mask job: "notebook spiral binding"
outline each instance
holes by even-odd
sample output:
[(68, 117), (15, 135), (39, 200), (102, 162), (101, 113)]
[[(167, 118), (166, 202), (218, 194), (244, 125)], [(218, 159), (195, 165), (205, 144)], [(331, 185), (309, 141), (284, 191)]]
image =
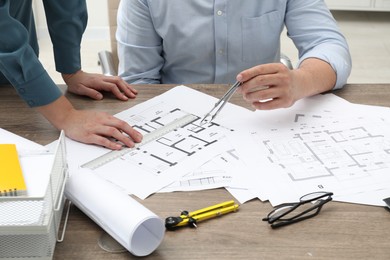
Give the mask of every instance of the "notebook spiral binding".
[(15, 187), (14, 189), (2, 190), (0, 190), (0, 197), (11, 196), (18, 196), (18, 191)]

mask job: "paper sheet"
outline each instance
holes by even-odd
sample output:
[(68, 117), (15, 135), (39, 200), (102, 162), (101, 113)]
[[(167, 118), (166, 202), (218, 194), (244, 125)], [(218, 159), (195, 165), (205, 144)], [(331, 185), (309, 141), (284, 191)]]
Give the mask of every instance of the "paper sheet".
[(68, 198), (79, 208), (131, 253), (137, 256), (145, 256), (150, 254), (159, 246), (163, 239), (165, 231), (165, 228), (163, 220), (125, 193), (112, 184), (97, 176), (89, 171), (81, 171), (70, 177), (67, 184), (65, 193)]
[[(247, 118), (248, 122), (239, 122), (243, 129), (251, 129), (251, 138), (247, 135), (237, 136), (237, 132), (229, 134), (229, 139), (253, 173), (247, 182), (248, 188), (262, 200), (268, 200), (274, 205), (298, 200), (303, 194), (320, 190), (331, 191), (335, 193), (334, 199), (339, 201), (356, 202), (365, 194), (364, 204), (377, 205), (384, 205), (382, 198), (383, 191), (389, 186), (390, 150), (390, 139), (389, 108), (371, 106), (355, 105), (330, 94), (317, 96), (303, 100), (291, 108), (285, 110), (271, 111), (257, 111)], [(342, 115), (337, 111), (343, 111)]]
[[(176, 129), (155, 140), (144, 145), (98, 168), (91, 171), (110, 182), (120, 187), (127, 192), (143, 199), (172, 183), (199, 167), (212, 158), (232, 148), (226, 145), (226, 132), (235, 131), (218, 124), (218, 121), (203, 126), (199, 126), (200, 119), (215, 102), (215, 98), (183, 86), (179, 86), (158, 96), (129, 109), (115, 115), (122, 119), (144, 134), (150, 133), (173, 122), (177, 119), (189, 114), (197, 116), (196, 120), (182, 127)], [(78, 143), (68, 139), (67, 144), (69, 158), (70, 174), (78, 172), (82, 165), (110, 151), (107, 149), (95, 146)], [(246, 109), (231, 105), (222, 111), (220, 117), (222, 118), (233, 114), (237, 116), (247, 113)]]
[(24, 154), (28, 152), (46, 151), (45, 147), (29, 140), (15, 134), (4, 129), (0, 128), (0, 143), (7, 143), (16, 144), (17, 149), (19, 154)]

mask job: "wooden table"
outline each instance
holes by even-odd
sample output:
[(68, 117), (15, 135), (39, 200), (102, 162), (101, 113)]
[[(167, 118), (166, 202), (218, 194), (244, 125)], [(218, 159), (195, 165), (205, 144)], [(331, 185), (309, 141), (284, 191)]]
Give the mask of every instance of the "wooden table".
[[(185, 228), (172, 232), (167, 232), (162, 243), (157, 250), (147, 257), (151, 259), (321, 259), (390, 259), (390, 212), (384, 208), (335, 202), (328, 203), (317, 217), (275, 230), (271, 229), (268, 224), (261, 220), (272, 208), (269, 203), (254, 200), (240, 206), (239, 212), (223, 216), (218, 219), (202, 222), (197, 229)], [(56, 244), (54, 259), (137, 259), (128, 252), (115, 254), (108, 253), (99, 248), (97, 241), (104, 231), (77, 208), (72, 206), (64, 242)], [(31, 140), (44, 145), (56, 140), (59, 134), (41, 115), (29, 108), (17, 95), (13, 87), (0, 87), (1, 102), (0, 107), (0, 127)], [(234, 198), (225, 189), (215, 189), (206, 191), (156, 194), (143, 201), (137, 200), (164, 219), (168, 216), (177, 215), (181, 210), (186, 209), (191, 211)], [(95, 101), (68, 93), (65, 94), (78, 109), (99, 109), (114, 114), (140, 103), (173, 87), (172, 85), (136, 86), (140, 93), (136, 99), (125, 102), (119, 101), (109, 95), (102, 101)], [(382, 85), (348, 85), (334, 94), (356, 103), (385, 106), (390, 107), (390, 84)], [(227, 89), (228, 85), (191, 85), (189, 86), (219, 98)], [(239, 95), (234, 95), (231, 101), (239, 105), (246, 105)]]

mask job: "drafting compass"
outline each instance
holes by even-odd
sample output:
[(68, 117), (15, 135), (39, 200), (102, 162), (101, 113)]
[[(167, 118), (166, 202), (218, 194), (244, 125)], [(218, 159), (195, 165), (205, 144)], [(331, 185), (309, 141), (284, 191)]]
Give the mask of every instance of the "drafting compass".
[(214, 106), (205, 116), (201, 119), (200, 124), (201, 125), (208, 123), (210, 123), (215, 119), (218, 114), (229, 100), (230, 100), (231, 97), (242, 83), (238, 81), (231, 86), (231, 87), (224, 95)]
[(192, 212), (184, 211), (181, 212), (180, 216), (176, 217), (167, 217), (165, 220), (165, 227), (169, 230), (174, 230), (178, 227), (187, 225), (191, 227), (197, 227), (197, 222), (200, 221), (205, 220), (225, 214), (230, 212), (234, 212), (238, 210), (239, 205), (232, 200), (201, 209)]

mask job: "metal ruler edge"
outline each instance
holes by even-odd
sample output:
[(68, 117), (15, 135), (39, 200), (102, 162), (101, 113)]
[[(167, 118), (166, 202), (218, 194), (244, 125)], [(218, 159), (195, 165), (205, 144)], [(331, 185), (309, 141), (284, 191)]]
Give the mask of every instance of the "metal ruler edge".
[(199, 117), (191, 114), (188, 114), (162, 127), (157, 129), (154, 131), (144, 135), (141, 143), (136, 143), (134, 147), (130, 148), (129, 147), (125, 147), (120, 150), (114, 150), (106, 153), (80, 166), (83, 168), (88, 168), (94, 170), (122, 156), (139, 147), (157, 139), (162, 136), (195, 120)]

